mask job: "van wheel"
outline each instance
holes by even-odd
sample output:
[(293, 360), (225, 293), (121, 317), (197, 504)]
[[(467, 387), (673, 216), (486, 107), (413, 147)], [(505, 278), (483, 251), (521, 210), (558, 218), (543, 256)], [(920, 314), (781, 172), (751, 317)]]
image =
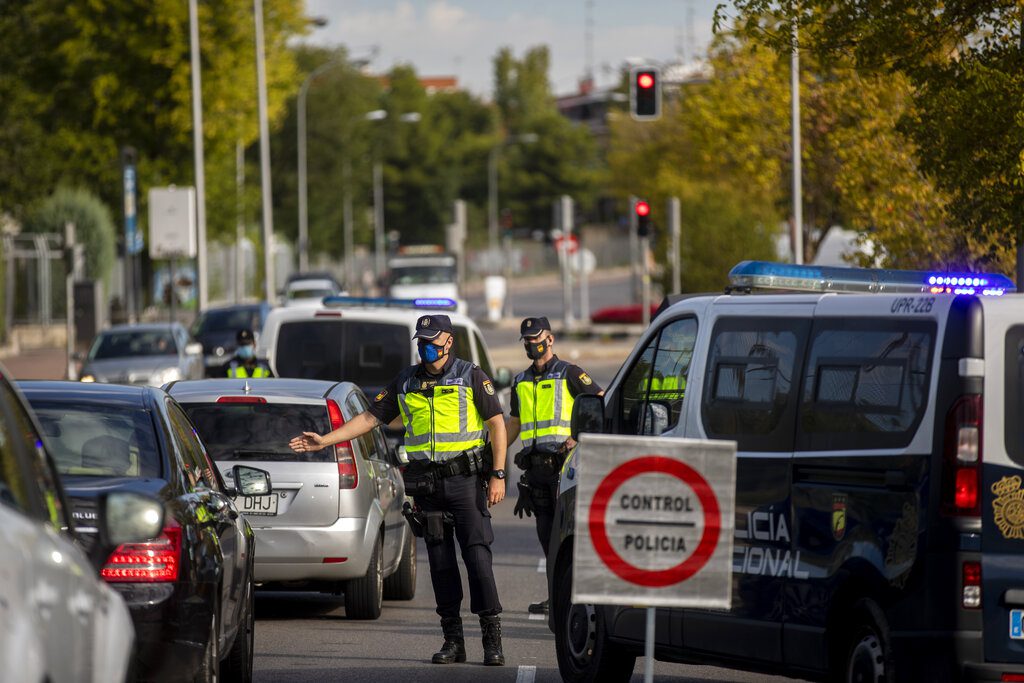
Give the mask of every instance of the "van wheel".
[(888, 625), (883, 612), (873, 600), (865, 599), (856, 602), (851, 611), (850, 627), (845, 630), (838, 670), (834, 672), (834, 678), (845, 683), (893, 683), (897, 680), (892, 653)]
[(345, 590), (345, 602), (346, 616), (351, 619), (366, 620), (374, 620), (380, 617), (382, 609), (383, 583), (383, 557), (382, 540), (378, 538), (365, 576), (348, 581)]
[(607, 640), (606, 627), (602, 613), (590, 605), (578, 605), (571, 603), (571, 561), (562, 561), (558, 567), (553, 598), (553, 610), (557, 660), (562, 680), (571, 683), (626, 682), (631, 679), (637, 657), (616, 648)]
[(401, 600), (405, 601), (414, 599), (416, 587), (417, 569), (417, 547), (415, 537), (410, 531), (406, 529), (406, 539), (403, 550), (401, 562), (395, 572), (384, 580), (384, 598), (391, 600)]

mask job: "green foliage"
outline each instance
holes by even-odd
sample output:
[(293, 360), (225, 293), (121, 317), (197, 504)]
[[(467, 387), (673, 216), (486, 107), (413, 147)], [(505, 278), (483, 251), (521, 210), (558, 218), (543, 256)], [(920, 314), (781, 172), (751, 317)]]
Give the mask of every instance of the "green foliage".
[(96, 195), (84, 189), (62, 187), (40, 203), (30, 214), (24, 226), (28, 232), (64, 235), (66, 222), (75, 224), (76, 239), (84, 248), (87, 276), (107, 282), (116, 259), (115, 238), (115, 227), (109, 209)]

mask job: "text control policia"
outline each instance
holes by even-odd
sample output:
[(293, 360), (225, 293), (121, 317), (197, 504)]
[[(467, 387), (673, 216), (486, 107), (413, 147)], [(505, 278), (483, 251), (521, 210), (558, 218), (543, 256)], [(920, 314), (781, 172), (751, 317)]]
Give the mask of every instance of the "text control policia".
[(433, 588), (445, 642), (431, 660), (438, 664), (465, 662), (467, 657), (460, 611), (463, 595), (455, 548), (457, 539), (467, 569), (472, 612), (480, 617), (485, 665), (504, 665), (499, 615), (502, 611), (492, 569), (491, 543), (494, 537), (488, 507), (501, 502), (505, 495), (506, 429), (492, 380), (477, 366), (453, 356), (454, 335), (449, 316), (432, 314), (419, 317), (415, 331), (421, 362), (402, 371), (375, 399), (371, 407), (328, 435), (306, 432), (289, 443), (298, 452), (315, 450), (359, 437), (379, 424), (387, 424), (400, 417), (405, 429), (404, 442), (410, 462), (403, 473), (407, 494), (412, 495), (417, 508), (405, 510), (414, 533), (425, 538)]

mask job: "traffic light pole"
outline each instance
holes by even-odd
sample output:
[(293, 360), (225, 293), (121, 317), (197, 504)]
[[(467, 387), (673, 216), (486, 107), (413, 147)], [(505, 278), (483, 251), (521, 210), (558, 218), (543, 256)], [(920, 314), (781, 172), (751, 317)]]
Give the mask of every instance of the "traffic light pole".
[(670, 232), (671, 246), (672, 282), (672, 293), (681, 293), (681, 209), (680, 200), (676, 197), (670, 197), (668, 204), (668, 216)]
[(640, 243), (642, 264), (642, 321), (644, 328), (648, 327), (650, 323), (651, 289), (650, 284), (650, 277), (648, 256), (650, 245), (650, 238), (645, 235), (640, 239)]
[(640, 293), (639, 280), (639, 270), (638, 253), (639, 249), (638, 240), (638, 221), (636, 213), (636, 206), (638, 199), (634, 196), (630, 196), (629, 201), (629, 256), (631, 279), (631, 300), (636, 301), (639, 297)]

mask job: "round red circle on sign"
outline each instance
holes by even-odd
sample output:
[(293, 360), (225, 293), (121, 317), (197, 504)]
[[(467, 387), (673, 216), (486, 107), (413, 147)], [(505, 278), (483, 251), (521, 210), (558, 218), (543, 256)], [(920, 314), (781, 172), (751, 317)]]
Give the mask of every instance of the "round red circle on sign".
[[(721, 519), (716, 496), (703, 476), (687, 464), (680, 461), (662, 456), (648, 455), (631, 460), (612, 470), (598, 486), (591, 503), (588, 521), (589, 531), (596, 553), (615, 575), (628, 582), (645, 587), (662, 588), (688, 579), (702, 569), (714, 552), (720, 535)], [(648, 570), (629, 564), (613, 547), (607, 533), (605, 519), (608, 505), (615, 491), (630, 478), (646, 473), (660, 473), (675, 477), (691, 488), (696, 494), (704, 513), (705, 520), (703, 533), (694, 552), (682, 562), (665, 570)]]

